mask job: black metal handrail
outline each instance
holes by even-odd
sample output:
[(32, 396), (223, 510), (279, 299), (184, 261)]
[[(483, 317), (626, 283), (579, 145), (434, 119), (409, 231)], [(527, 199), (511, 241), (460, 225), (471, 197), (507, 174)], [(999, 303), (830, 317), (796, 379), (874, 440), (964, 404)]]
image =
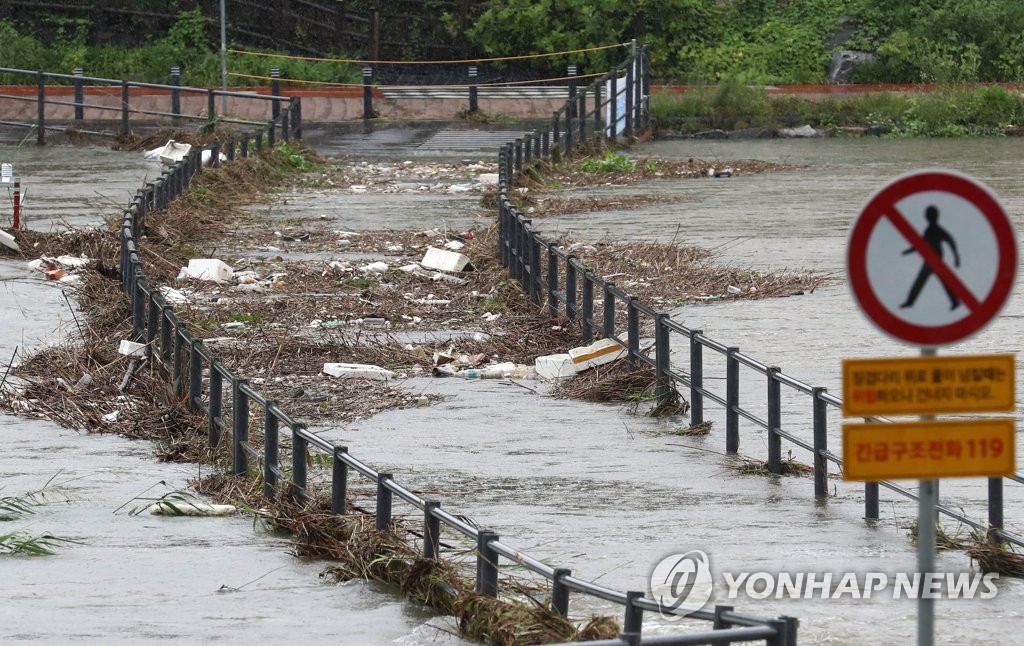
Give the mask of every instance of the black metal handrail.
[[(375, 525), (379, 530), (391, 529), (394, 494), (423, 513), (423, 556), (435, 559), (440, 552), (440, 524), (476, 542), (477, 593), (497, 596), (499, 556), (551, 581), (552, 610), (568, 617), (571, 590), (624, 606), (624, 629), (618, 644), (727, 643), (762, 638), (771, 646), (795, 646), (798, 622), (789, 616), (775, 619), (733, 614), (730, 606), (716, 606), (715, 611), (697, 611), (689, 616), (715, 622), (715, 630), (678, 636), (675, 643), (662, 636), (640, 639), (643, 611), (661, 612), (660, 606), (641, 591), (619, 592), (573, 576), (567, 568), (553, 568), (501, 541), (496, 532), (476, 528), (441, 508), (441, 501), (421, 497), (398, 483), (391, 474), (375, 470), (352, 456), (346, 446), (335, 445), (313, 433), (224, 364), (176, 316), (171, 305), (146, 279), (137, 241), (144, 231), (148, 212), (165, 208), (185, 191), (191, 180), (202, 171), (201, 152), (197, 147), (158, 178), (139, 189), (124, 213), (120, 231), (120, 267), (123, 288), (131, 300), (133, 338), (146, 343), (153, 362), (191, 409), (205, 414), (210, 447), (229, 446), (232, 473), (241, 476), (253, 470), (250, 458), (262, 464), (263, 494), (269, 501), (278, 498), (285, 483), (299, 500), (308, 498), (307, 451), (316, 450), (331, 456), (331, 497), (333, 514), (347, 514), (347, 488), (350, 469), (377, 484)], [(229, 160), (249, 154), (249, 137), (260, 150), (265, 140), (272, 145), (276, 129), (299, 136), (288, 124), (299, 123), (300, 102), (291, 99), (287, 107), (263, 129), (210, 148), (212, 163), (217, 164), (219, 149), (225, 149)], [(290, 433), (291, 451), (290, 471), (281, 461), (281, 433)], [(250, 428), (252, 404), (263, 410), (262, 428)], [(259, 450), (250, 436), (250, 430), (262, 434), (263, 450)], [(627, 64), (646, 64), (646, 49)], [(230, 405), (230, 417), (225, 416), (226, 405)]]
[[(629, 359), (655, 365), (659, 404), (671, 397), (670, 381), (688, 388), (692, 424), (703, 423), (705, 400), (725, 408), (727, 454), (739, 452), (739, 422), (742, 418), (768, 432), (767, 469), (773, 474), (783, 474), (783, 440), (812, 453), (815, 498), (828, 498), (829, 462), (842, 467), (842, 459), (828, 449), (828, 411), (842, 409), (842, 401), (823, 388), (812, 386), (742, 353), (672, 319), (670, 313), (657, 311), (591, 271), (555, 242), (544, 238), (510, 200), (510, 189), (516, 177), (530, 161), (568, 155), (575, 151), (616, 142), (616, 132), (607, 125), (616, 121), (615, 103), (601, 98), (602, 88), (623, 71), (643, 70), (635, 82), (627, 78), (626, 99), (633, 98), (632, 112), (626, 115), (624, 135), (628, 138), (632, 122), (647, 127), (646, 62), (636, 65), (628, 61), (580, 92), (575, 102), (569, 101), (554, 116), (548, 128), (507, 144), (499, 151), (499, 259), (535, 305), (544, 306), (550, 315), (581, 323), (583, 343), (590, 343), (596, 335), (618, 341), (628, 352)], [(948, 506), (938, 506), (939, 512), (977, 530), (991, 531), (1002, 541), (1024, 548), (1024, 536), (1004, 527), (1003, 478), (988, 478), (987, 526)], [(812, 442), (782, 428), (782, 386), (811, 398)], [(763, 419), (740, 404), (740, 366), (762, 376), (768, 419)], [(879, 485), (915, 501), (918, 495), (891, 481), (865, 482), (865, 519), (879, 519)], [(713, 390), (704, 381), (705, 348), (725, 357), (725, 392)], [(669, 359), (675, 337), (689, 347), (688, 365), (673, 365)], [(654, 334), (654, 361), (638, 346), (642, 321)], [(628, 329), (626, 341), (615, 331), (620, 306), (624, 306)], [(595, 292), (603, 299), (600, 312), (595, 311)], [(1020, 475), (1006, 477), (1012, 482), (1024, 483)], [(588, 97), (592, 97), (594, 108), (587, 112)], [(868, 421), (888, 421), (878, 417)]]
[[(290, 135), (301, 139), (301, 98), (280, 95), (280, 81), (273, 83), (270, 95), (216, 89), (180, 86), (180, 69), (172, 67), (170, 84), (147, 83), (124, 80), (85, 76), (79, 73), (73, 75), (0, 67), (0, 74), (35, 77), (35, 95), (9, 94), (0, 93), (0, 100), (37, 103), (36, 120), (27, 123), (7, 121), (3, 124), (32, 128), (37, 130), (37, 143), (45, 143), (45, 131), (65, 131), (71, 128), (78, 132), (101, 135), (128, 134), (133, 115), (165, 118), (174, 123), (184, 121), (201, 122), (207, 124), (226, 123), (264, 128), (273, 123), (288, 131), (284, 133), (286, 140)], [(262, 120), (235, 117), (226, 112), (217, 110), (217, 98), (249, 103), (254, 101), (265, 106), (259, 109), (268, 117)], [(168, 92), (169, 105), (167, 111), (132, 107), (131, 94), (133, 88)], [(87, 109), (95, 112), (116, 113), (112, 118), (120, 118), (120, 126), (117, 133), (87, 130), (79, 126), (86, 122), (85, 113)], [(115, 105), (85, 101), (87, 82), (90, 88), (107, 87), (119, 90), (119, 100)], [(68, 106), (74, 108), (73, 125), (54, 125), (47, 113), (46, 106)], [(72, 80), (73, 100), (69, 101), (48, 96), (48, 81)], [(205, 111), (189, 113), (182, 110), (182, 95), (199, 95), (205, 97)], [(287, 116), (282, 120), (282, 110)]]

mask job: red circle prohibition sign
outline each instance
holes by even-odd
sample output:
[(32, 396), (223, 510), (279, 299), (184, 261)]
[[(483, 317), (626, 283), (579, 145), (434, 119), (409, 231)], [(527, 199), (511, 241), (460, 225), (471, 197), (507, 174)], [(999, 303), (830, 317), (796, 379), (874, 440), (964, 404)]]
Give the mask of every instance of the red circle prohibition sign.
[[(853, 225), (848, 243), (847, 268), (851, 291), (868, 318), (883, 331), (898, 339), (915, 345), (934, 346), (955, 343), (977, 332), (991, 321), (1003, 307), (1013, 288), (1017, 262), (1017, 243), (1012, 225), (998, 200), (985, 186), (962, 174), (941, 170), (920, 171), (899, 177), (872, 196)], [(952, 322), (929, 325), (911, 322), (895, 314), (892, 306), (881, 301), (869, 278), (868, 263), (868, 246), (873, 233), (882, 220), (887, 220), (920, 256), (951, 294), (955, 295), (969, 311), (967, 315)], [(927, 192), (949, 193), (972, 204), (985, 219), (978, 226), (989, 225), (996, 247), (996, 258), (979, 260), (995, 264), (994, 279), (986, 294), (975, 293), (963, 282), (897, 208), (898, 203), (909, 196)]]

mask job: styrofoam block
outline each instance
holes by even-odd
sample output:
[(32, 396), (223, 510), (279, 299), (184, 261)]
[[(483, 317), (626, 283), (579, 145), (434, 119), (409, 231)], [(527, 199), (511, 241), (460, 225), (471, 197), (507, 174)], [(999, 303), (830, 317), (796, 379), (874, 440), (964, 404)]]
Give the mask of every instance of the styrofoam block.
[(132, 340), (121, 340), (118, 350), (120, 354), (130, 357), (135, 357), (142, 358), (146, 356), (147, 348), (146, 344), (130, 341)]
[(423, 258), (420, 262), (420, 265), (426, 268), (444, 271), (461, 271), (468, 267), (470, 262), (468, 257), (462, 254), (447, 250), (430, 246), (427, 250)]
[(618, 360), (627, 353), (627, 349), (613, 339), (602, 339), (589, 345), (572, 349), (568, 353), (578, 372)]
[(233, 275), (233, 271), (230, 266), (217, 259), (190, 259), (187, 269), (187, 273), (189, 277), (201, 280), (211, 280), (221, 282), (230, 280)]
[(535, 361), (535, 368), (538, 376), (544, 379), (550, 380), (574, 376), (578, 371), (569, 354), (563, 353), (537, 357)]
[(381, 380), (385, 380), (395, 378), (397, 374), (382, 367), (365, 364), (334, 363), (325, 363), (323, 367), (323, 373), (340, 378)]

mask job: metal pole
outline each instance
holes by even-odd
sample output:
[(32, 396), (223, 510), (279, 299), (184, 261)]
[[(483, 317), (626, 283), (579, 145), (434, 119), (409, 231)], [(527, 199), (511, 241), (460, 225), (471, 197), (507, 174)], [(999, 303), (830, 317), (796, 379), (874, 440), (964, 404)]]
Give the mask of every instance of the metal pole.
[[(220, 0), (220, 25), (221, 47), (221, 62), (222, 88), (224, 92), (228, 92), (228, 84), (226, 36), (226, 19), (225, 0)], [(222, 113), (227, 113), (227, 97), (226, 94), (222, 96)]]
[[(936, 546), (936, 526), (937, 518), (936, 507), (938, 495), (938, 480), (919, 480), (918, 554), (918, 570), (923, 580), (918, 600), (918, 646), (932, 646), (934, 642), (934, 599), (922, 592), (928, 588), (926, 576), (934, 570)], [(931, 347), (921, 348), (921, 357), (936, 357), (936, 349)], [(922, 415), (919, 419), (923, 422), (934, 421), (935, 415)]]
[(469, 113), (476, 113), (478, 110), (478, 98), (477, 75), (478, 73), (477, 66), (469, 66), (468, 70), (469, 88)]
[(74, 82), (74, 116), (75, 120), (84, 120), (84, 81), (83, 79), (84, 71), (82, 67), (75, 67), (73, 71), (75, 77)]

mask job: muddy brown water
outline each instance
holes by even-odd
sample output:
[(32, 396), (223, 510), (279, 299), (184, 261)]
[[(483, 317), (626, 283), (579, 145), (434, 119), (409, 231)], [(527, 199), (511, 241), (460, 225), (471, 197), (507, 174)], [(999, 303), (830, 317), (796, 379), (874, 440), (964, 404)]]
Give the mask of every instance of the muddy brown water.
[[(316, 429), (377, 468), (393, 471), (401, 483), (437, 493), (446, 508), (469, 516), (517, 548), (613, 588), (645, 590), (653, 567), (666, 555), (700, 548), (709, 553), (715, 572), (913, 572), (916, 554), (902, 526), (916, 518), (916, 505), (882, 491), (882, 521), (870, 527), (863, 522), (861, 489), (833, 479), (835, 497), (815, 503), (811, 479), (737, 476), (724, 455), (723, 416), (712, 404), (705, 408), (715, 427), (707, 438), (680, 438), (670, 433), (688, 420), (654, 420), (633, 416), (622, 406), (568, 402), (507, 383), (417, 378), (400, 385), (413, 391), (446, 395), (445, 401), (427, 408), (388, 412), (343, 428)], [(0, 613), (7, 635), (51, 641), (139, 641), (145, 639), (258, 639), (265, 634), (323, 642), (343, 624), (342, 643), (444, 643), (433, 623), (386, 590), (372, 585), (325, 586), (315, 577), (321, 566), (290, 557), (284, 540), (256, 531), (245, 518), (171, 520), (113, 514), (113, 509), (162, 480), (179, 487), (198, 467), (157, 464), (144, 443), (83, 435), (44, 423), (3, 417), (6, 445), (0, 465), (5, 495), (30, 490), (59, 471), (76, 493), (73, 503), (43, 508), (24, 525), (85, 540), (48, 559), (3, 559), (9, 600)], [(752, 158), (811, 165), (810, 171), (630, 187), (622, 191), (679, 191), (686, 200), (623, 213), (609, 212), (534, 220), (551, 233), (570, 230), (582, 239), (622, 238), (672, 240), (717, 248), (722, 261), (753, 269), (802, 268), (841, 274), (847, 228), (865, 200), (882, 182), (903, 171), (925, 166), (955, 167), (988, 182), (1002, 198), (1019, 229), (1024, 203), (1017, 143), (1011, 140), (893, 141), (654, 142), (635, 153), (718, 161)], [(888, 340), (862, 319), (841, 282), (803, 297), (682, 307), (675, 317), (806, 382), (839, 391), (839, 361), (846, 356), (910, 355), (914, 350)], [(916, 602), (882, 597), (845, 601), (725, 599), (722, 585), (713, 598), (753, 613), (800, 617), (800, 643), (908, 643), (915, 633)], [(1021, 622), (1019, 608), (1024, 582), (1003, 578), (996, 599), (938, 601), (936, 633), (942, 643), (1005, 642)], [(41, 283), (27, 282), (20, 262), (2, 268), (20, 309), (6, 308), (0, 355), (9, 356), (15, 345), (55, 341), (70, 322), (62, 296)], [(54, 179), (74, 157), (82, 167), (122, 159), (105, 183), (73, 179), (66, 194), (82, 201), (105, 184), (121, 182), (127, 196), (150, 171), (130, 155), (87, 149), (65, 149), (39, 165)], [(982, 334), (949, 352), (1016, 351), (1021, 299), (1015, 296), (1002, 316)], [(983, 520), (984, 483), (980, 479), (942, 482), (943, 501)], [(339, 229), (355, 224), (345, 211), (371, 222), (375, 208), (382, 223), (403, 197), (391, 194), (372, 204), (364, 194), (357, 209), (336, 209)], [(800, 434), (809, 435), (810, 402), (787, 396), (787, 422)], [(1020, 532), (1024, 511), (1024, 489), (1007, 485), (1007, 522)], [(765, 436), (746, 425), (741, 429), (741, 454), (764, 458)], [(401, 226), (436, 227), (438, 210), (409, 208)], [(938, 570), (967, 571), (970, 560), (960, 552), (942, 552)], [(580, 614), (620, 610), (574, 595), (571, 610)], [(678, 626), (649, 615), (644, 621), (653, 633), (675, 631)], [(743, 402), (755, 408), (760, 388), (742, 388)], [(31, 168), (33, 149), (20, 148), (20, 167)], [(830, 417), (830, 442), (839, 447), (838, 420)]]

